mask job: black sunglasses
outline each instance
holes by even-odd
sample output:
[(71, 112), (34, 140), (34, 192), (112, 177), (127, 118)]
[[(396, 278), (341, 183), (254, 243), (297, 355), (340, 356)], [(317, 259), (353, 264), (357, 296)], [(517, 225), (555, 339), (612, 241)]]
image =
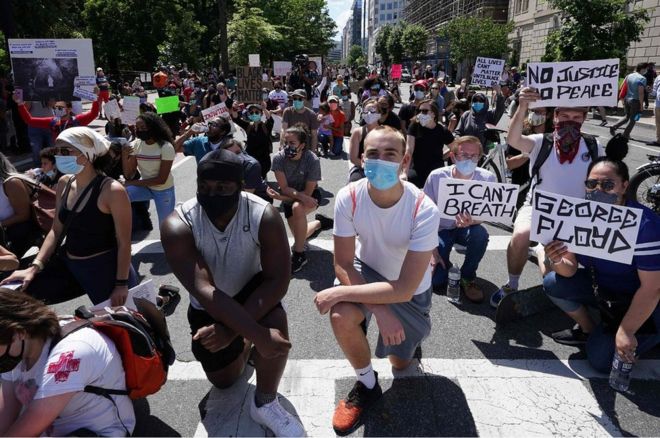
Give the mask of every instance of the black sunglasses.
[(610, 179), (596, 180), (598, 179), (587, 179), (585, 182), (585, 187), (590, 190), (595, 190), (599, 185), (603, 191), (612, 191), (615, 187), (615, 182)]
[(249, 114), (252, 115), (261, 115), (261, 112), (259, 111), (250, 111)]
[(418, 113), (426, 114), (430, 112), (432, 110), (428, 109), (420, 109), (419, 108)]
[(71, 155), (73, 151), (72, 152), (71, 148), (65, 147), (54, 147), (54, 155), (67, 156)]

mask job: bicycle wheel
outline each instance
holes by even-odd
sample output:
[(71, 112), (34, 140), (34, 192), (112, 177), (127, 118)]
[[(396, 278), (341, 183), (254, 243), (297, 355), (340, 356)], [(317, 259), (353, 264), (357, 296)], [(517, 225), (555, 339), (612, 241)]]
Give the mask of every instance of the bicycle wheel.
[(656, 165), (638, 173), (631, 178), (628, 189), (628, 196), (643, 205), (653, 210), (656, 214), (660, 214), (660, 165)]
[(499, 169), (492, 158), (493, 157), (487, 157), (487, 158), (484, 162), (480, 167), (492, 172), (495, 176), (497, 181), (501, 183), (504, 182), (502, 176), (502, 175)]

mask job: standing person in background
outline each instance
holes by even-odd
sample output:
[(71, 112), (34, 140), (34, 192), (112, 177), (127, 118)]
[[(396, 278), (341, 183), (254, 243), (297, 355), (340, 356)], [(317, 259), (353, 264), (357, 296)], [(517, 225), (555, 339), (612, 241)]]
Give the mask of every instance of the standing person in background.
[(344, 77), (341, 75), (337, 75), (336, 80), (336, 84), (332, 89), (332, 94), (336, 96), (341, 96), (343, 90), (347, 90), (350, 88), (344, 82)]
[(161, 66), (156, 73), (152, 74), (152, 84), (157, 91), (159, 97), (163, 97), (162, 92), (168, 84), (169, 80), (166, 68)]
[(655, 96), (654, 114), (655, 118), (656, 136), (656, 140), (650, 144), (657, 146), (660, 146), (660, 76), (657, 76), (653, 83), (653, 91), (656, 97)]
[(441, 124), (444, 115), (444, 111), (446, 106), (444, 97), (440, 93), (440, 87), (437, 83), (430, 85), (430, 93), (428, 97), (430, 99), (435, 103), (439, 110), (440, 114), (440, 122)]
[(274, 122), (268, 110), (256, 104), (251, 104), (246, 108), (249, 121), (245, 120), (238, 115), (236, 103), (232, 109), (231, 113), (233, 121), (245, 131), (247, 136), (246, 145), (246, 150), (249, 155), (253, 157), (260, 163), (261, 167), (262, 176), (265, 180), (267, 175), (271, 168), (272, 141), (271, 136)]
[[(32, 153), (33, 165), (37, 165), (40, 151), (53, 145), (53, 138), (49, 128), (43, 128), (28, 126), (27, 131), (28, 136)], [(51, 118), (54, 114), (54, 109), (56, 102), (54, 98), (48, 98), (45, 104), (37, 101), (31, 102), (23, 102), (33, 118)]]
[(318, 122), (316, 114), (310, 109), (305, 107), (306, 93), (304, 89), (296, 89), (291, 93), (292, 99), (292, 106), (285, 109), (283, 115), (281, 136), (280, 137), (280, 149), (282, 149), (284, 144), (284, 135), (287, 129), (301, 122), (308, 130), (311, 137), (311, 151), (318, 152)]
[(610, 127), (610, 134), (614, 137), (618, 128), (627, 123), (628, 123), (623, 134), (629, 139), (633, 128), (640, 117), (642, 112), (641, 101), (645, 92), (647, 81), (645, 77), (648, 67), (648, 63), (639, 63), (636, 67), (636, 71), (628, 75), (625, 79), (627, 87), (627, 91), (624, 101), (625, 116)]
[(340, 104), (343, 111), (346, 117), (346, 120), (344, 124), (344, 136), (350, 136), (351, 132), (352, 122), (355, 117), (355, 103), (351, 99), (351, 94), (350, 89), (346, 88), (341, 91), (341, 100)]
[[(96, 85), (99, 90), (98, 98), (103, 105), (109, 101), (110, 91), (110, 85), (106, 76), (102, 68), (98, 67), (96, 70)], [(99, 105), (99, 114), (98, 118), (100, 119), (104, 118), (102, 105)]]
[(645, 75), (646, 81), (646, 85), (644, 95), (644, 108), (648, 110), (649, 104), (648, 100), (652, 85), (654, 81), (657, 76), (655, 69), (655, 63), (649, 62), (647, 70)]

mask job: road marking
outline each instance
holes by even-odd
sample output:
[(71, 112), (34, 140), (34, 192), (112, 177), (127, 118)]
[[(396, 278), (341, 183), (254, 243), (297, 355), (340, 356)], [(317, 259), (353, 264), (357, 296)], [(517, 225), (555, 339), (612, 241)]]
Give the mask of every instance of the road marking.
[(177, 158), (178, 158), (174, 164), (173, 165), (171, 170), (173, 171), (174, 170), (181, 166), (184, 163), (194, 158), (193, 156), (181, 156), (181, 158), (179, 158), (179, 154), (177, 154)]
[[(584, 436), (619, 435), (619, 431), (583, 383), (587, 379), (608, 377), (592, 370), (586, 361), (544, 360), (430, 359), (422, 359), (422, 368), (414, 367), (400, 377), (441, 376), (458, 382), (480, 436), (517, 436), (540, 435)], [(336, 398), (335, 383), (338, 379), (354, 378), (354, 371), (346, 360), (290, 360), (287, 364), (279, 389), (282, 404), (301, 419), (309, 436), (332, 436), (331, 420)], [(256, 381), (255, 373), (249, 366), (244, 377), (227, 390), (212, 389), (206, 405), (206, 415), (197, 428), (195, 436), (261, 436), (265, 432), (249, 418), (249, 409)], [(203, 380), (207, 378), (198, 362), (177, 362), (170, 368), (168, 380)], [(660, 380), (660, 360), (642, 360), (637, 363), (633, 372), (636, 379)], [(375, 359), (373, 365), (383, 381), (393, 378), (391, 368), (387, 359)]]
[(635, 147), (649, 151), (654, 153), (655, 154), (660, 154), (660, 150), (656, 149), (653, 149), (646, 146), (640, 145), (642, 144), (637, 144), (633, 141), (630, 141), (629, 144)]

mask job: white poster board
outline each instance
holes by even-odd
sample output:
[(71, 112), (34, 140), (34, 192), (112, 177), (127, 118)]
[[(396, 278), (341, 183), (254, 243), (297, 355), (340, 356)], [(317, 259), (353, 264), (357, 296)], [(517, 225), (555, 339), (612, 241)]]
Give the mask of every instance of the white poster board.
[(125, 96), (122, 103), (123, 109), (121, 115), (122, 123), (129, 125), (135, 125), (135, 122), (139, 114), (140, 98), (136, 96)]
[(536, 88), (541, 96), (541, 100), (530, 104), (530, 108), (544, 107), (617, 106), (619, 67), (619, 59), (606, 59), (601, 60), (548, 63), (529, 63), (527, 73), (527, 85)]
[(273, 64), (273, 72), (274, 76), (280, 76), (284, 77), (285, 76), (291, 71), (292, 67), (292, 63), (288, 61), (274, 61)]
[(260, 55), (258, 54), (250, 54), (248, 55), (249, 59), (249, 66), (252, 67), (260, 67)]
[(81, 87), (74, 87), (72, 95), (82, 100), (90, 101), (94, 102), (93, 101), (97, 100), (97, 97), (95, 93)]
[(219, 116), (229, 118), (229, 113), (225, 103), (221, 103), (217, 104), (206, 109), (201, 111), (202, 117), (205, 122)]
[(121, 111), (117, 101), (113, 99), (105, 103), (104, 107), (105, 113), (107, 120), (112, 121), (117, 118), (121, 118)]
[(89, 86), (93, 87), (96, 86), (96, 76), (79, 76), (74, 78), (74, 85), (75, 87), (84, 86)]
[(529, 238), (545, 245), (555, 240), (564, 242), (570, 252), (626, 264), (630, 264), (632, 261), (643, 210), (597, 202), (536, 190), (534, 195), (531, 233)]
[(469, 213), (475, 220), (499, 223), (510, 225), (515, 215), (519, 186), (514, 184), (468, 180), (449, 178), (439, 179), (437, 206), (442, 218), (453, 219), (460, 213), (465, 212)]
[[(8, 44), (14, 78), (15, 86), (22, 89), (24, 94), (23, 98), (27, 101), (45, 101), (50, 97), (65, 101), (76, 100), (73, 94), (75, 77), (95, 76), (93, 51), (91, 39), (9, 39)], [(93, 92), (93, 85), (81, 85), (80, 88)]]
[[(134, 298), (140, 298), (145, 299), (151, 302), (155, 305), (157, 304), (157, 293), (156, 288), (152, 280), (148, 280), (130, 289), (129, 289), (127, 298), (124, 306), (130, 309), (137, 311), (137, 307), (135, 304)], [(111, 306), (111, 301), (109, 299), (90, 308), (91, 311), (100, 311)]]
[(312, 61), (316, 63), (317, 67), (317, 71), (319, 75), (319, 79), (321, 79), (324, 74), (323, 64), (322, 59), (322, 57), (318, 56), (316, 57), (309, 57), (309, 61)]
[(488, 87), (492, 87), (499, 83), (505, 63), (505, 61), (501, 59), (497, 59), (481, 57), (477, 57), (474, 68), (474, 71), (472, 75), (472, 84), (476, 85), (480, 85)]

